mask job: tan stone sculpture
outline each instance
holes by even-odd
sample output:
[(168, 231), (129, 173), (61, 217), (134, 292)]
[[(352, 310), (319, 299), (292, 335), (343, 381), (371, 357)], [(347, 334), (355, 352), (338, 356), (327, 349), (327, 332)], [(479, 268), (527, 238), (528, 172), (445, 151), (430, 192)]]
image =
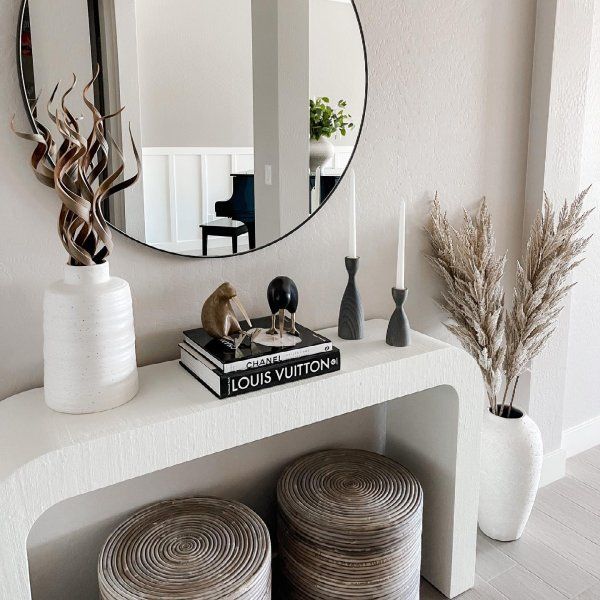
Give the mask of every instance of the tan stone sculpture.
[(202, 321), (202, 325), (208, 334), (217, 339), (233, 339), (233, 336), (243, 331), (233, 309), (232, 302), (237, 306), (248, 325), (252, 327), (251, 320), (242, 304), (237, 297), (237, 292), (230, 282), (225, 282), (218, 287), (207, 299), (203, 306), (201, 315)]

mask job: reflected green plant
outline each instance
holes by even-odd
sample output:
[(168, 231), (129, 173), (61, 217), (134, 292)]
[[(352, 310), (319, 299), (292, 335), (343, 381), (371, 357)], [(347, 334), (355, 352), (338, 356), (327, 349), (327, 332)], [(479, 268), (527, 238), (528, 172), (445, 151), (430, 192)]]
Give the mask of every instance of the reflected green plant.
[(339, 100), (336, 107), (332, 107), (329, 97), (318, 97), (310, 100), (310, 139), (318, 141), (323, 137), (330, 138), (338, 132), (344, 136), (355, 127), (350, 114), (346, 112), (347, 106), (347, 102), (342, 99)]

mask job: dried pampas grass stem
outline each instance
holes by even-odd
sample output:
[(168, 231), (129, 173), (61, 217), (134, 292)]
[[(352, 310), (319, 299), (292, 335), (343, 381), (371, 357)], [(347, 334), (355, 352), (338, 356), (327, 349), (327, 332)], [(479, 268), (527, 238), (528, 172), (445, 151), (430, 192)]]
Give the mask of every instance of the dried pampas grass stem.
[[(569, 283), (569, 274), (578, 264), (591, 238), (578, 236), (592, 210), (584, 211), (583, 204), (589, 188), (581, 193), (570, 206), (566, 201), (557, 215), (547, 197), (532, 226), (523, 261), (517, 263), (517, 278), (511, 311), (505, 312), (502, 279), (507, 256), (496, 257), (496, 245), (490, 215), (484, 198), (476, 216), (472, 217), (465, 211), (462, 227), (458, 230), (451, 227), (436, 195), (431, 212), (428, 229), (432, 250), (430, 262), (445, 284), (440, 305), (452, 320), (446, 326), (477, 361), (484, 377), (490, 409), (497, 414), (507, 416), (511, 413), (519, 378), (545, 346), (555, 329), (565, 296), (574, 284)], [(504, 390), (500, 398), (503, 378)]]
[[(572, 270), (582, 262), (582, 255), (592, 237), (579, 238), (579, 234), (592, 210), (583, 211), (583, 202), (589, 191), (589, 186), (570, 205), (565, 201), (558, 215), (545, 194), (543, 210), (538, 213), (531, 229), (522, 264), (518, 262), (512, 309), (507, 315), (506, 326), (507, 351), (505, 368), (506, 388), (502, 404), (502, 411), (506, 404), (508, 390), (513, 381), (515, 390), (520, 375), (524, 372), (528, 365), (542, 350), (555, 330), (558, 317), (562, 309), (562, 300), (573, 286), (568, 277)], [(512, 409), (514, 391), (509, 405)]]
[(433, 253), (429, 258), (434, 268), (447, 285), (442, 297), (441, 306), (450, 316), (453, 321), (445, 326), (457, 337), (463, 346), (477, 361), (484, 378), (489, 404), (493, 410), (502, 380), (502, 369), (505, 357), (504, 334), (504, 294), (501, 281), (506, 257), (496, 258), (496, 243), (486, 202), (482, 202), (477, 215), (473, 219), (465, 210), (462, 228), (458, 231), (451, 227), (436, 195), (433, 206), (429, 230)]

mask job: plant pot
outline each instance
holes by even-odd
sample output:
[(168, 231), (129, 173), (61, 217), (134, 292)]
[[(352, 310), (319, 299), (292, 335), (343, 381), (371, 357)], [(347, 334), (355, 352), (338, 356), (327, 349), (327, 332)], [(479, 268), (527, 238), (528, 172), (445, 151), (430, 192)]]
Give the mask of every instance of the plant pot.
[(480, 486), (479, 526), (483, 533), (493, 539), (501, 541), (512, 541), (520, 538), (528, 521), (538, 489), (543, 459), (543, 445), (540, 431), (534, 421), (521, 411), (513, 408), (508, 417), (500, 417), (487, 410), (483, 422)]
[(49, 286), (44, 295), (44, 391), (46, 404), (55, 411), (74, 414), (92, 413), (108, 410), (126, 403), (137, 394), (138, 384), (133, 313), (130, 287), (124, 280), (110, 276), (108, 263), (91, 266), (65, 266), (64, 279)]
[(319, 141), (310, 139), (310, 170), (314, 173), (318, 167), (322, 168), (328, 166), (335, 154), (335, 149), (333, 144), (326, 137), (321, 137)]

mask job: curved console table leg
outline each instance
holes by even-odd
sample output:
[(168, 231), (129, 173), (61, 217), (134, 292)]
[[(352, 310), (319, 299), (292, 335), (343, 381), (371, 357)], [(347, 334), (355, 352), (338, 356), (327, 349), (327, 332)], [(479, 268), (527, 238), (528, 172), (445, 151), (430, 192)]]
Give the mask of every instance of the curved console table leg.
[[(9, 487), (0, 490), (0, 599), (30, 600), (31, 596), (27, 550), (27, 541), (28, 533), (37, 519), (37, 517), (30, 521), (25, 514), (25, 502), (17, 503), (16, 499), (22, 500), (22, 491), (17, 489), (15, 479)], [(8, 488), (12, 488), (8, 494)]]
[[(480, 438), (477, 414), (481, 412), (481, 403), (474, 407), (470, 398), (460, 397), (468, 391), (446, 386), (440, 387), (404, 397), (389, 403), (387, 413), (386, 455), (398, 460), (413, 472), (422, 484), (424, 492), (422, 575), (450, 599), (473, 587), (475, 573)], [(425, 446), (423, 440), (429, 441)]]

